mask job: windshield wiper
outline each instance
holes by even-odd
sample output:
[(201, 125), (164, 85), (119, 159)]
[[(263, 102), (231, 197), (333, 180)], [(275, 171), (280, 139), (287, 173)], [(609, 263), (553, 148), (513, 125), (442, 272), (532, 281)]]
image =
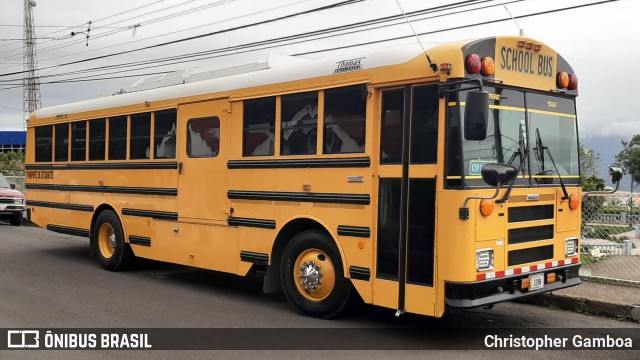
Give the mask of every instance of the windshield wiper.
[(543, 174), (547, 172), (544, 169), (544, 150), (548, 155), (550, 160), (551, 160), (557, 174), (558, 174), (558, 178), (563, 192), (563, 196), (562, 200), (566, 200), (569, 199), (569, 196), (563, 181), (561, 174), (560, 174), (555, 162), (550, 151), (548, 147), (543, 146), (539, 130), (539, 128), (536, 128), (536, 146), (534, 149), (534, 151), (541, 167), (542, 173)]
[(523, 124), (521, 124), (521, 128), (519, 131), (519, 136), (518, 147), (513, 153), (508, 161), (507, 165), (511, 165), (517, 156), (520, 158), (520, 164), (517, 170), (516, 174), (510, 182), (508, 187), (505, 193), (501, 199), (496, 201), (496, 203), (505, 203), (508, 199), (518, 176), (523, 170), (525, 162), (527, 158), (528, 152), (525, 140), (525, 136), (522, 128)]

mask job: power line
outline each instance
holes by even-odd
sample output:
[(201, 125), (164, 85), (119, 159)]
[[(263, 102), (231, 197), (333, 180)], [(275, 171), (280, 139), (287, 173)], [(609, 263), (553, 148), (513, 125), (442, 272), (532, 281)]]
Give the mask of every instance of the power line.
[[(367, 42), (345, 46), (335, 47), (301, 53), (293, 54), (296, 56), (342, 49), (346, 48), (399, 40), (413, 37), (413, 35), (401, 36)], [(108, 74), (99, 74), (83, 77), (85, 78), (75, 78), (63, 80), (47, 82), (42, 82), (42, 84), (58, 84), (68, 82), (74, 82), (78, 79), (85, 81), (110, 80), (112, 79), (145, 76), (147, 74), (137, 74), (119, 77), (102, 77)], [(539, 12), (516, 16), (515, 18), (523, 18), (543, 15), (557, 12), (561, 12), (589, 6), (599, 5), (620, 0), (608, 0), (594, 3), (585, 4)], [(419, 36), (460, 29), (500, 22), (513, 20), (509, 18), (500, 19), (453, 27), (419, 33)], [(229, 47), (213, 50), (218, 53), (254, 46), (258, 43), (270, 42), (292, 37), (291, 36), (281, 38)], [(113, 65), (101, 67), (102, 69), (124, 67), (135, 65), (145, 65), (162, 60), (156, 59), (154, 60), (123, 64)], [(255, 50), (245, 50), (226, 54), (207, 57), (206, 59), (234, 55)], [(174, 63), (183, 63), (184, 59), (179, 58), (194, 55), (183, 55), (162, 59), (179, 60)], [(160, 66), (165, 66), (170, 64), (159, 65), (147, 67), (148, 68)], [(126, 71), (134, 71), (143, 69), (123, 70)], [(472, 9), (470, 10), (464, 10), (464, 12), (476, 10), (478, 9)], [(76, 73), (82, 73), (87, 70), (81, 70)], [(160, 73), (152, 73), (149, 75), (155, 75)], [(501, 6), (501, 4), (497, 4), (492, 6)], [(359, 31), (366, 31), (372, 29), (367, 29)], [(201, 57), (199, 60), (205, 59)], [(162, 74), (167, 72), (160, 72)], [(94, 68), (93, 70), (100, 68)]]
[[(340, 2), (292, 14), (286, 15), (271, 19), (264, 20), (253, 24), (238, 26), (227, 29), (171, 41), (130, 50), (104, 55), (96, 57), (69, 62), (57, 65), (56, 66), (64, 66), (88, 62), (111, 57), (160, 47), (198, 39), (220, 34), (234, 31), (245, 28), (274, 22), (298, 16), (326, 10), (340, 7), (360, 2), (365, 0), (345, 0)], [(0, 77), (12, 75), (22, 74), (25, 72), (23, 71), (0, 74)], [(44, 70), (55, 66), (51, 66), (50, 66), (37, 70)]]
[[(125, 11), (104, 17), (94, 21), (94, 22), (98, 22), (130, 12), (134, 11), (163, 2), (168, 0), (159, 0)], [(42, 36), (52, 35), (61, 32), (73, 29), (84, 25), (88, 23), (84, 23), (79, 25), (67, 27), (60, 30), (45, 34)], [(20, 50), (22, 48), (15, 48), (13, 49), (5, 50), (5, 52)], [(8, 44), (0, 45), (0, 47), (8, 46), (17, 43)]]

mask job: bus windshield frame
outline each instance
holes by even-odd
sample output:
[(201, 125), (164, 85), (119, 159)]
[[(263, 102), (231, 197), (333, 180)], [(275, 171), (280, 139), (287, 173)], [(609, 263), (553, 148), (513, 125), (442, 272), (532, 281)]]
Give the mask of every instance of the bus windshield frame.
[(489, 163), (505, 163), (521, 169), (515, 181), (514, 187), (530, 187), (561, 186), (558, 172), (566, 186), (580, 186), (579, 147), (575, 101), (575, 97), (564, 97), (556, 94), (542, 93), (529, 90), (495, 86), (485, 86), (484, 90), (489, 92), (490, 111), (486, 138), (481, 141), (464, 139), (464, 109), (467, 91), (451, 93), (447, 99), (446, 124), (446, 138), (445, 187), (460, 189), (474, 187), (489, 187), (482, 179), (480, 171), (483, 165)]

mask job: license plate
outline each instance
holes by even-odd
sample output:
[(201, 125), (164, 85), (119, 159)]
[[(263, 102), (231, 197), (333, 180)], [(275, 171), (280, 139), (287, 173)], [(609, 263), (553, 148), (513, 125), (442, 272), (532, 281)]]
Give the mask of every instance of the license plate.
[(532, 275), (529, 277), (530, 283), (529, 290), (535, 290), (543, 288), (544, 284), (544, 275), (545, 274), (541, 273), (540, 274), (536, 274)]

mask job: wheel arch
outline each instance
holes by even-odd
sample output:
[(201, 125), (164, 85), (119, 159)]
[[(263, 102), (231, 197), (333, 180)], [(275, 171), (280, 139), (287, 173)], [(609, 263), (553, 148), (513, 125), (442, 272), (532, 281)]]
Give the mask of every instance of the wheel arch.
[(333, 241), (339, 252), (344, 273), (347, 274), (346, 261), (343, 250), (335, 232), (325, 223), (319, 219), (312, 217), (298, 217), (289, 219), (283, 227), (279, 230), (273, 243), (270, 255), (270, 262), (264, 280), (264, 285), (263, 289), (265, 293), (270, 293), (282, 291), (282, 286), (279, 273), (280, 269), (282, 255), (285, 247), (294, 236), (304, 231), (311, 230), (318, 230), (327, 234)]

